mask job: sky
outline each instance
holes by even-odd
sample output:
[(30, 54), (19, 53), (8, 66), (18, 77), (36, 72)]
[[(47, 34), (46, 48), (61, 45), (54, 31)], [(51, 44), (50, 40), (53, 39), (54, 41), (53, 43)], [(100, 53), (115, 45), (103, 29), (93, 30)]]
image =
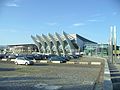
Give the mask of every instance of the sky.
[(59, 32), (57, 33), (62, 34), (62, 30), (69, 34), (73, 34), (76, 33), (86, 38), (94, 41), (98, 43), (108, 43), (110, 35), (110, 26), (116, 25), (117, 29), (117, 44), (120, 45), (120, 1), (118, 0), (0, 0), (0, 45), (21, 44), (35, 43), (31, 40), (31, 35), (35, 36), (36, 34), (39, 35), (43, 34), (47, 35), (49, 33), (54, 34), (54, 32)]

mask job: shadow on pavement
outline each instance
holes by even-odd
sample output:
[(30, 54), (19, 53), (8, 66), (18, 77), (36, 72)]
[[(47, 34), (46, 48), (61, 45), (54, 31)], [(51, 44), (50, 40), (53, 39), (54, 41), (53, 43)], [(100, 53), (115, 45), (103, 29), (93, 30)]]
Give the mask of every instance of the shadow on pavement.
[(0, 78), (0, 81), (6, 81), (17, 80), (17, 81), (22, 80), (34, 80), (39, 78), (37, 77), (30, 77), (26, 76), (28, 77), (8, 77)]
[(93, 86), (89, 85), (78, 85), (80, 86), (69, 85), (65, 86), (67, 85), (63, 86), (60, 86), (56, 85), (58, 86), (54, 85), (48, 85), (37, 87), (36, 87), (33, 85), (19, 86), (9, 86), (9, 85), (5, 87), (4, 86), (0, 86), (0, 90), (93, 90)]
[(17, 69), (13, 68), (0, 68), (0, 71), (15, 71)]
[(50, 64), (47, 64), (37, 63), (32, 66), (48, 66)]

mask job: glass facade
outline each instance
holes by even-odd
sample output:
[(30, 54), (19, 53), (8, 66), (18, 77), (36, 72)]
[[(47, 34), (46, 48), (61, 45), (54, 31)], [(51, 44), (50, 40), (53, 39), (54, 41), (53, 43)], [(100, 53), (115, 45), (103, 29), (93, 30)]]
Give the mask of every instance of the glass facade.
[(107, 56), (108, 54), (108, 49), (109, 45), (107, 44), (85, 44), (84, 47), (84, 52), (86, 55), (90, 55), (90, 56), (94, 55), (103, 56)]

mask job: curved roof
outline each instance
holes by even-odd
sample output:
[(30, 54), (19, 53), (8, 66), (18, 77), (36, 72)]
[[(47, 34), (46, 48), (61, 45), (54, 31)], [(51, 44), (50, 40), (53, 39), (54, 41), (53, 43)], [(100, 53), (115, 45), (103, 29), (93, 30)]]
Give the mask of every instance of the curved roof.
[(97, 44), (97, 43), (87, 39), (77, 34), (76, 33), (76, 37), (80, 38), (81, 40), (88, 43), (92, 43)]

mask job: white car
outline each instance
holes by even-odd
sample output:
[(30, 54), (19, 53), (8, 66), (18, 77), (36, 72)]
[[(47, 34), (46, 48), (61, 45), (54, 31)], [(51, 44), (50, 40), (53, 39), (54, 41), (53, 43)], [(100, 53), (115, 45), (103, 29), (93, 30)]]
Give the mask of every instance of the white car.
[(17, 57), (14, 62), (15, 62), (16, 65), (21, 64), (28, 65), (33, 64), (35, 63), (31, 60), (34, 60), (27, 57), (23, 56), (21, 57)]

